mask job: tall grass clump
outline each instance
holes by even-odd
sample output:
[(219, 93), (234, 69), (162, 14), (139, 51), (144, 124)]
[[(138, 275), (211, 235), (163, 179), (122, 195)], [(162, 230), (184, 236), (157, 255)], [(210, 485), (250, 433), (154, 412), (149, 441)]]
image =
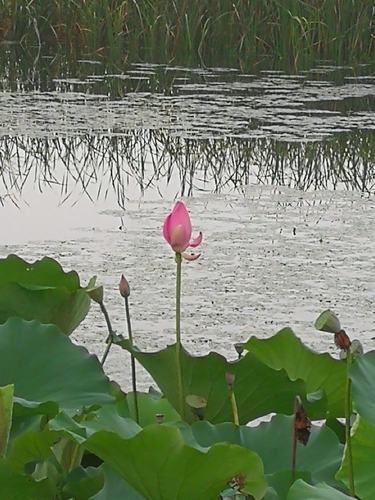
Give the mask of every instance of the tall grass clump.
[(25, 2), (14, 0), (0, 0), (0, 40), (15, 41), (25, 45), (44, 44), (50, 47), (62, 46), (72, 54), (96, 54), (118, 60), (145, 60), (159, 62), (176, 62), (184, 64), (195, 64), (249, 66), (253, 64), (272, 61), (294, 68), (310, 65), (319, 59), (328, 59), (340, 63), (365, 62), (373, 60), (375, 15), (372, 2), (368, 0), (346, 0), (341, 2), (334, 0), (215, 0), (90, 0), (54, 0), (47, 2), (40, 0)]
[(136, 21), (129, 28), (129, 40), (133, 43), (132, 50), (138, 50), (146, 58), (157, 58), (163, 48), (165, 60), (175, 58), (179, 60), (189, 57), (217, 63), (228, 60), (233, 63), (245, 64), (249, 60), (275, 59), (296, 67), (318, 58), (332, 59), (338, 62), (346, 62), (358, 59), (370, 59), (374, 45), (373, 31), (374, 27), (374, 12), (370, 2), (364, 0), (339, 2), (331, 0), (313, 0), (308, 2), (300, 0), (233, 0), (169, 1), (150, 2), (146, 0), (131, 1), (130, 18)]
[(124, 38), (126, 30), (128, 3), (121, 0), (103, 0), (99, 1), (77, 0), (52, 0), (47, 2), (43, 0), (32, 0), (28, 2), (13, 0), (0, 0), (0, 40), (17, 42), (26, 47), (43, 44), (53, 49), (63, 47), (70, 56), (80, 55), (83, 53), (123, 57)]

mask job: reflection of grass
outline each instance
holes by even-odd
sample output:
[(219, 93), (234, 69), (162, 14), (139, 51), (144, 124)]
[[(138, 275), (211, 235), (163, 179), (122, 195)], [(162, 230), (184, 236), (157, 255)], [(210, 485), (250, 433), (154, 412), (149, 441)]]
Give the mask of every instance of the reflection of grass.
[(132, 130), (121, 136), (94, 136), (90, 135), (49, 139), (5, 136), (0, 139), (0, 158), (3, 192), (12, 194), (21, 193), (28, 180), (36, 180), (41, 189), (47, 185), (59, 187), (63, 201), (69, 198), (73, 190), (85, 193), (92, 199), (107, 196), (109, 190), (114, 190), (119, 206), (125, 206), (130, 182), (137, 184), (140, 194), (151, 188), (162, 192), (172, 179), (176, 188), (176, 195), (187, 196), (202, 190), (216, 192), (238, 191), (251, 182), (270, 185), (285, 185), (301, 189), (342, 188), (375, 193), (375, 136), (370, 132), (343, 133), (323, 142), (301, 143), (278, 142), (272, 139), (240, 139), (236, 138), (210, 139), (189, 139), (171, 136), (163, 130)]
[(300, 0), (154, 0), (88, 0), (32, 0), (26, 3), (3, 0), (0, 4), (0, 40), (10, 40), (20, 42), (28, 46), (45, 42), (51, 47), (63, 46), (72, 55), (92, 54), (105, 55), (118, 63), (126, 59), (136, 60), (143, 59), (167, 62), (174, 60), (185, 63), (230, 64), (245, 66), (265, 58), (271, 58), (291, 67), (298, 67), (311, 63), (317, 58), (328, 58), (340, 62), (371, 60), (374, 48), (372, 3), (367, 0), (345, 1), (312, 0), (308, 2)]

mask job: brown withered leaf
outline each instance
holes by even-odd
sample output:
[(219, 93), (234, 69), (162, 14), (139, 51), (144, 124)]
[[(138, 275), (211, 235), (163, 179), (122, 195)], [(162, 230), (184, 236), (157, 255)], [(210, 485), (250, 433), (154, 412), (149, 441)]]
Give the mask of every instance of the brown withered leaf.
[(344, 330), (340, 330), (339, 332), (335, 333), (335, 337), (334, 338), (336, 346), (341, 349), (345, 351), (348, 351), (351, 345), (351, 342), (348, 336)]
[(294, 431), (297, 441), (305, 445), (307, 444), (310, 436), (311, 430), (311, 421), (307, 415), (305, 411), (301, 402), (301, 400), (298, 396), (295, 398), (294, 409)]

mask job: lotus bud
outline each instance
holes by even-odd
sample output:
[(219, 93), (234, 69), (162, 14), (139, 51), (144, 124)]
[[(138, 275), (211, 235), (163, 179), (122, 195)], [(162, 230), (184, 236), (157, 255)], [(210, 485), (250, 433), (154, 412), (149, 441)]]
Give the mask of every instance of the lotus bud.
[(123, 298), (126, 298), (130, 296), (130, 287), (128, 282), (123, 274), (122, 273), (121, 278), (119, 284), (119, 289), (120, 293)]
[(361, 343), (359, 340), (355, 339), (356, 340), (353, 340), (351, 344), (350, 349), (351, 352), (354, 357), (359, 356), (360, 356), (364, 353), (362, 344)]
[(322, 312), (315, 322), (315, 327), (317, 330), (335, 334), (341, 332), (341, 327), (340, 322), (338, 318), (333, 311), (329, 310), (325, 310), (327, 311)]
[[(202, 231), (196, 237), (191, 239), (192, 233), (192, 227), (190, 217), (185, 205), (182, 201), (177, 201), (171, 211), (164, 220), (163, 231), (163, 235), (168, 244), (169, 244), (176, 253), (183, 253), (189, 247), (195, 248), (195, 247), (199, 246), (202, 240)], [(188, 260), (194, 260), (200, 256), (191, 258), (191, 256), (183, 256)]]
[(235, 376), (234, 374), (230, 372), (226, 372), (225, 375), (225, 380), (227, 384), (230, 388), (232, 388), (235, 380)]
[(91, 299), (95, 302), (99, 304), (102, 304), (103, 302), (104, 293), (103, 286), (99, 286), (88, 291), (88, 293)]

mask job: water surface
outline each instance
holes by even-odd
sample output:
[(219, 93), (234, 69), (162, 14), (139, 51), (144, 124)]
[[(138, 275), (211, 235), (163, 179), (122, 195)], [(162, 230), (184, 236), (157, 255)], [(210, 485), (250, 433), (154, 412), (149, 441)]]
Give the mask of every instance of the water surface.
[[(49, 59), (39, 62), (32, 71), (6, 66), (0, 78), (0, 102), (1, 222), (3, 229), (0, 240), (1, 254), (16, 253), (29, 260), (49, 255), (58, 259), (66, 269), (75, 268), (85, 281), (94, 273), (106, 288), (106, 300), (117, 332), (123, 329), (123, 306), (116, 287), (122, 271), (130, 280), (134, 330), (138, 345), (152, 350), (173, 342), (174, 258), (161, 236), (161, 224), (174, 199), (183, 196), (191, 212), (195, 229), (204, 231), (201, 259), (183, 266), (183, 338), (188, 348), (196, 353), (213, 349), (234, 357), (233, 344), (252, 335), (268, 336), (288, 324), (309, 344), (319, 349), (332, 349), (332, 338), (315, 332), (311, 324), (323, 308), (331, 307), (339, 314), (349, 334), (362, 339), (367, 348), (373, 347), (374, 317), (370, 314), (374, 298), (374, 212), (375, 79), (371, 67), (337, 68), (327, 63), (295, 76), (271, 70), (249, 75), (229, 68), (188, 68), (136, 63), (117, 73), (90, 61), (81, 61), (74, 70), (53, 74)], [(102, 353), (106, 325), (95, 307), (73, 337), (94, 352)], [(128, 388), (127, 356), (115, 347), (107, 362), (107, 371)], [(140, 380), (145, 388), (149, 380), (143, 375)]]

